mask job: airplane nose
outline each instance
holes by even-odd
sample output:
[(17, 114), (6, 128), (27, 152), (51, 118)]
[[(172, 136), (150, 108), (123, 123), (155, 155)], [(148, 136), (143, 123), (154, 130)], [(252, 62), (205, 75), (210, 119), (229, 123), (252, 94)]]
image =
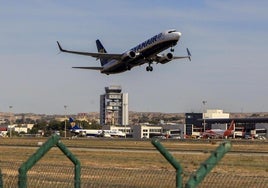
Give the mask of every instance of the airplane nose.
[(179, 37), (183, 34), (181, 32), (176, 32), (176, 33)]
[(182, 34), (181, 32), (174, 32), (174, 37), (178, 40), (179, 40)]

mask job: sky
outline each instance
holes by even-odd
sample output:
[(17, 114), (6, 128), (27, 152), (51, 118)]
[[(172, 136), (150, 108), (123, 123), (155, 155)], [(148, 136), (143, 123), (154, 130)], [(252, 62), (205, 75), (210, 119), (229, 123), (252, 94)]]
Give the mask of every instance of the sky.
[[(100, 95), (105, 93), (104, 87), (112, 85), (121, 85), (123, 93), (129, 93), (129, 110), (141, 112), (158, 112), (169, 113), (200, 112), (205, 109), (222, 109), (226, 112), (268, 112), (268, 102), (267, 98), (268, 88), (267, 78), (268, 62), (268, 1), (262, 0), (257, 1), (243, 0), (202, 0), (198, 1), (190, 0), (143, 1), (111, 0), (74, 1), (68, 0), (63, 1), (45, 0), (6, 1), (0, 0), (0, 88), (0, 112), (55, 114), (65, 114), (64, 104), (67, 106), (67, 113), (98, 112)], [(96, 71), (72, 69), (71, 66), (100, 66), (99, 61), (90, 57), (78, 56), (73, 54), (59, 53), (56, 41), (59, 41), (64, 48), (74, 50), (96, 52), (95, 40), (100, 39), (108, 52), (113, 53), (121, 53), (165, 30), (176, 28), (182, 35), (178, 44), (175, 48), (174, 56), (185, 55), (187, 46), (192, 54), (192, 61), (184, 60), (175, 60), (164, 65), (160, 64), (153, 64), (154, 72), (145, 71), (146, 65), (134, 68), (130, 71), (119, 74), (107, 76)], [(207, 101), (204, 106), (203, 101)]]

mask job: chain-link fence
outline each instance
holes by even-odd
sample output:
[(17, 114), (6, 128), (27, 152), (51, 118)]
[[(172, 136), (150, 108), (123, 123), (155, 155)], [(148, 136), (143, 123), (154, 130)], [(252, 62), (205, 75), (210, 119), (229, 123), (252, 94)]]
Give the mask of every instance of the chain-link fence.
[[(146, 150), (126, 150), (124, 149), (110, 150), (103, 149), (99, 150), (84, 148), (77, 148), (73, 147), (69, 149), (81, 162), (81, 188), (94, 187), (162, 187), (176, 187), (176, 171), (164, 158), (158, 151)], [(258, 148), (259, 153), (245, 152), (227, 153), (223, 158), (205, 178), (198, 187), (233, 187), (237, 188), (241, 187), (268, 187), (268, 165), (267, 144), (252, 146), (251, 148)], [(60, 188), (65, 187), (74, 187), (74, 165), (57, 147), (53, 148), (27, 172), (27, 187), (30, 188), (56, 187)], [(37, 150), (38, 147), (6, 145), (8, 146), (0, 146), (0, 166), (2, 183), (2, 187), (12, 188), (18, 187), (18, 170), (23, 163)], [(193, 152), (189, 151), (185, 152), (177, 151), (173, 150), (172, 154), (179, 162), (182, 166), (183, 170), (183, 186), (189, 178), (210, 155), (210, 151), (202, 152)], [(188, 147), (194, 147), (191, 143)], [(249, 145), (245, 146), (248, 150)], [(207, 149), (210, 145), (205, 146)]]
[(268, 187), (268, 176), (264, 176), (256, 174), (248, 174), (250, 175), (241, 174), (229, 173), (231, 174), (221, 173), (215, 173), (211, 172), (213, 173), (208, 174), (206, 178), (204, 180), (199, 186), (200, 187), (208, 187), (227, 188), (264, 188)]
[[(175, 170), (143, 169), (110, 168), (100, 167), (82, 167), (81, 176), (81, 187), (145, 187), (174, 187), (175, 183)], [(41, 188), (54, 187), (73, 187), (74, 183), (73, 172), (73, 166), (59, 165), (36, 164), (27, 174), (27, 187)], [(9, 162), (1, 162), (0, 166), (2, 170), (3, 179), (4, 187), (17, 187), (18, 177), (18, 169), (20, 165), (19, 163)]]
[[(168, 169), (146, 169), (124, 168), (98, 167), (82, 166), (81, 177), (81, 188), (94, 187), (132, 187), (130, 188), (139, 187), (161, 187), (166, 188), (171, 187), (175, 187), (175, 178), (176, 172), (172, 168)], [(254, 170), (255, 174), (251, 174), (245, 171), (239, 172), (235, 170), (238, 166), (224, 163), (220, 163), (211, 173), (207, 175), (203, 182), (198, 187), (213, 187), (222, 188), (228, 187), (232, 188), (247, 187), (267, 187), (268, 183), (268, 167), (265, 163), (261, 169), (260, 166), (252, 166), (252, 168), (258, 168), (258, 171)], [(57, 188), (74, 187), (74, 178), (73, 174), (74, 168), (72, 164), (68, 165), (61, 165), (37, 164), (27, 173), (27, 188), (40, 188), (53, 187)], [(2, 170), (3, 186), (10, 188), (18, 186), (18, 169), (21, 163), (15, 162), (5, 162), (1, 161), (0, 166)], [(184, 174), (184, 184), (193, 172), (185, 171)], [(231, 168), (233, 172), (226, 172), (225, 168)]]

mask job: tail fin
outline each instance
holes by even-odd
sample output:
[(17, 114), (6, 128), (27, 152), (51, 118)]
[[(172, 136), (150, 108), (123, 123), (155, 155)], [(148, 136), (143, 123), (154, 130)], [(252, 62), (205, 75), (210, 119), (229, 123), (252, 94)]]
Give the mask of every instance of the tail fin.
[(77, 126), (73, 118), (71, 116), (69, 119), (69, 123), (71, 124), (71, 128), (72, 130), (81, 129), (78, 125)]
[(69, 123), (73, 123), (74, 121), (74, 120), (71, 116), (69, 119)]
[(227, 137), (233, 134), (234, 133), (235, 125), (234, 121), (233, 119), (228, 129), (224, 132), (223, 136), (227, 136)]
[[(100, 41), (101, 40), (96, 40), (96, 45), (99, 53), (107, 53), (107, 52), (104, 47)], [(109, 60), (100, 58), (101, 65), (104, 66), (108, 61)]]
[(234, 130), (234, 124), (235, 126), (234, 120), (232, 120), (228, 129), (229, 130)]

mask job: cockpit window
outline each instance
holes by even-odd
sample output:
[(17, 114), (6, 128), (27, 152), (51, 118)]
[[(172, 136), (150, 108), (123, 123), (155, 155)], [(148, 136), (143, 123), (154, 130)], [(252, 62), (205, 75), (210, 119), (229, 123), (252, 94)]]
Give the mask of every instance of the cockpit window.
[(177, 31), (175, 30), (172, 30), (168, 31), (168, 33), (172, 33)]

